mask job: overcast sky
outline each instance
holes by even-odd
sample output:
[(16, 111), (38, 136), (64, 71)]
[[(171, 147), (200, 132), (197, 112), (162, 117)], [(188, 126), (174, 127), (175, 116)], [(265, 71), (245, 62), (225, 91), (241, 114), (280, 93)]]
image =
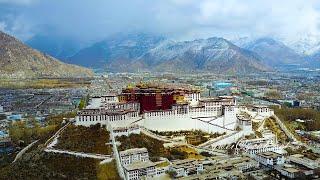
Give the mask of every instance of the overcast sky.
[(230, 39), (246, 36), (252, 37), (267, 36), (271, 36), (288, 42), (297, 40), (306, 36), (310, 36), (318, 38), (320, 34), (319, 18), (320, 18), (320, 0), (0, 0), (0, 29), (12, 34), (21, 39), (25, 40), (39, 33), (57, 34), (69, 37), (73, 37), (84, 41), (100, 39), (114, 33), (138, 31), (164, 34), (169, 37), (180, 39), (204, 38), (213, 36), (224, 37)]

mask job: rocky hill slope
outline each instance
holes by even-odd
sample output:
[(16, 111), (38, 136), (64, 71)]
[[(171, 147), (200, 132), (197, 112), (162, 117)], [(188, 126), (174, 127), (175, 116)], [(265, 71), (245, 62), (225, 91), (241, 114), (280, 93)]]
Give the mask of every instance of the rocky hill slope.
[(79, 66), (67, 64), (63, 63), (56, 59), (48, 55), (42, 53), (27, 46), (15, 38), (7, 34), (0, 31), (0, 77), (17, 78), (44, 77), (80, 77), (86, 77), (94, 75), (91, 70)]

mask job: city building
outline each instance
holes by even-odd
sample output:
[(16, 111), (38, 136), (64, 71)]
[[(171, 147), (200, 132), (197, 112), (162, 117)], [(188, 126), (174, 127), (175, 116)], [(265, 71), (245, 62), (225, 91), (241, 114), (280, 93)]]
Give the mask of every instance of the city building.
[(180, 177), (187, 176), (195, 174), (198, 174), (204, 170), (203, 165), (203, 163), (197, 160), (193, 159), (187, 159), (183, 160), (178, 160), (172, 161), (172, 163), (170, 167), (169, 166), (169, 170), (175, 172), (175, 177)]
[(142, 161), (138, 161), (130, 164), (124, 165), (123, 166), (124, 172), (127, 180), (139, 180), (143, 178), (151, 179), (152, 178), (155, 176), (157, 176), (156, 167), (155, 163), (154, 163), (149, 160), (143, 162)]
[(275, 170), (277, 170), (282, 176), (292, 179), (297, 177), (301, 171), (300, 169), (295, 167), (291, 165), (284, 164), (284, 165), (279, 166), (275, 166)]
[(255, 169), (259, 167), (259, 163), (256, 161), (247, 156), (243, 156), (239, 157), (235, 157), (231, 158), (223, 159), (219, 161), (218, 162), (218, 163), (213, 166), (218, 169), (223, 169), (227, 170), (230, 169), (234, 169), (242, 172), (246, 172), (250, 170)]
[(120, 151), (119, 153), (119, 157), (121, 164), (123, 168), (126, 179), (131, 180), (139, 180), (144, 178), (149, 179), (151, 179), (155, 177), (160, 176), (164, 174), (168, 168), (167, 166), (157, 166), (165, 161), (156, 162), (156, 163), (150, 161), (149, 158), (148, 150), (145, 148), (135, 148), (133, 149), (129, 149), (124, 151)]
[(263, 166), (272, 168), (276, 165), (280, 165), (285, 163), (285, 159), (283, 155), (273, 152), (267, 151), (269, 152), (265, 152), (259, 153), (254, 156), (256, 161), (257, 161)]
[(278, 153), (283, 152), (283, 147), (278, 145), (277, 143), (276, 136), (269, 130), (265, 130), (261, 133), (263, 137), (261, 138), (249, 139), (245, 140), (241, 140), (237, 145), (238, 151), (241, 150), (245, 153), (251, 156), (253, 156), (258, 153), (269, 152), (267, 151), (280, 152)]
[(304, 155), (300, 154), (295, 154), (287, 157), (287, 161), (292, 164), (297, 164), (295, 165), (303, 166), (305, 167), (313, 170), (320, 167), (320, 166), (319, 162), (318, 162), (314, 160), (312, 160), (308, 158), (304, 157)]
[(132, 149), (129, 149), (124, 151), (120, 151), (119, 153), (120, 159), (121, 164), (123, 165), (127, 165), (131, 164), (135, 162), (145, 162), (149, 160), (149, 156), (148, 151), (146, 148), (136, 148)]

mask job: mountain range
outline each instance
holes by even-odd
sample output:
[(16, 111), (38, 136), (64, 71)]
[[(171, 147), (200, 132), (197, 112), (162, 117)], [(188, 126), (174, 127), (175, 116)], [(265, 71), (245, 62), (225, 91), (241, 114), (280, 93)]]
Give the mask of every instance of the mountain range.
[(25, 78), (42, 77), (85, 77), (94, 75), (90, 69), (89, 69), (74, 65), (64, 63), (48, 55), (33, 49), (24, 44), (20, 41), (13, 37), (5, 33), (0, 31), (0, 76), (3, 77)]
[(100, 41), (81, 49), (73, 43), (59, 39), (54, 44), (51, 39), (46, 43), (47, 38), (35, 37), (26, 42), (32, 47), (61, 59), (66, 63), (75, 64), (96, 69), (105, 69), (116, 72), (121, 71), (200, 71), (223, 73), (246, 73), (268, 71), (273, 70), (279, 66), (295, 64), (301, 67), (320, 67), (320, 51), (316, 51), (312, 54), (308, 55), (302, 53), (296, 50), (297, 46), (292, 48), (278, 40), (268, 37), (259, 38), (255, 39), (243, 38), (231, 41), (221, 38), (214, 37), (206, 39), (198, 39), (187, 41), (174, 41), (158, 35), (143, 33), (134, 33), (130, 34), (117, 34)]
[(220, 73), (248, 73), (266, 71), (270, 70), (270, 68), (264, 65), (255, 53), (240, 48), (225, 39), (213, 37), (215, 38), (203, 39), (199, 39), (191, 41), (176, 42), (172, 41), (164, 42), (152, 49), (136, 60), (133, 61), (132, 66), (136, 68), (153, 70), (158, 71), (204, 71)]
[(81, 65), (89, 67), (103, 67), (112, 71), (199, 71), (204, 71), (234, 73), (242, 73), (268, 71), (270, 68), (262, 63), (258, 56), (253, 52), (240, 48), (225, 39), (221, 38), (198, 39), (191, 41), (184, 41), (182, 42), (169, 40), (161, 36), (150, 35), (150, 34), (139, 33), (122, 36), (114, 36), (83, 49), (73, 56), (69, 58), (67, 62)]

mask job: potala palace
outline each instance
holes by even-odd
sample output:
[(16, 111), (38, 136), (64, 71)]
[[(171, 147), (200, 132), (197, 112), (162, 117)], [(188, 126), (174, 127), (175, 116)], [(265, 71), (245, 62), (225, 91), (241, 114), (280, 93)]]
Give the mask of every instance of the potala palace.
[(136, 127), (143, 127), (149, 130), (158, 131), (200, 130), (208, 133), (223, 132), (231, 132), (241, 128), (243, 136), (252, 133), (251, 117), (271, 113), (268, 108), (264, 106), (238, 107), (235, 97), (229, 96), (223, 96), (207, 98), (201, 98), (200, 91), (190, 88), (185, 88), (172, 86), (150, 85), (138, 84), (137, 86), (124, 88), (119, 94), (111, 93), (105, 95), (92, 97), (89, 105), (84, 109), (78, 112), (76, 119), (76, 125), (90, 126), (99, 123), (102, 125), (109, 125), (121, 135), (130, 134), (130, 132), (138, 131)]

